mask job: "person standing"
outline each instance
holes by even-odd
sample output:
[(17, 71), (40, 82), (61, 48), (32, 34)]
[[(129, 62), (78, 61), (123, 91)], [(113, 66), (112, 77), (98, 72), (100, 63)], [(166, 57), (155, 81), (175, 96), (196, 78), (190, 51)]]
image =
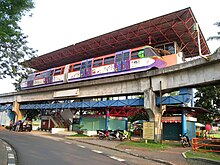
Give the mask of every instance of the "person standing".
[(14, 121), (10, 120), (10, 124), (9, 128), (10, 132), (13, 128), (13, 122)]

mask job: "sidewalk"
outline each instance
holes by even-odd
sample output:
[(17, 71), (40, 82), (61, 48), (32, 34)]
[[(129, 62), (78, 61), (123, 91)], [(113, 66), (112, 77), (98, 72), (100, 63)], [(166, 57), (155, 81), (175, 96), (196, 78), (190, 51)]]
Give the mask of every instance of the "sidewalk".
[(70, 132), (63, 133), (57, 134), (52, 134), (48, 132), (40, 131), (32, 131), (30, 134), (37, 136), (53, 136), (62, 138), (66, 138), (70, 140), (74, 140), (80, 142), (94, 145), (119, 151), (128, 153), (132, 155), (147, 159), (154, 160), (165, 163), (165, 164), (188, 165), (187, 160), (183, 157), (182, 153), (188, 150), (190, 150), (190, 148), (175, 147), (171, 147), (167, 150), (161, 151), (162, 150), (156, 151), (148, 150), (144, 148), (138, 148), (126, 146), (119, 146), (121, 142), (116, 140), (115, 141), (103, 140), (99, 140), (99, 139), (95, 137), (89, 138), (74, 138), (67, 136), (71, 134)]

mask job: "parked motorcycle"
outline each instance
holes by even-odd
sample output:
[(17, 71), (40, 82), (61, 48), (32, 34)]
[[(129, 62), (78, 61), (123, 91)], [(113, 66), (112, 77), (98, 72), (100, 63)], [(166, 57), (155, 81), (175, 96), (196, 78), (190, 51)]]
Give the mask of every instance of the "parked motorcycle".
[(109, 130), (108, 133), (109, 131), (108, 139), (110, 140), (114, 139), (118, 139), (122, 141), (122, 135), (123, 137), (122, 132), (121, 134), (119, 130)]
[(31, 132), (32, 128), (32, 121), (30, 120), (25, 120), (23, 123), (23, 124), (22, 128), (23, 126), (22, 131), (26, 131)]
[(189, 138), (186, 134), (186, 133), (182, 136), (180, 133), (179, 137), (180, 135), (180, 142), (184, 148), (188, 146), (189, 147), (191, 147), (191, 144)]
[(130, 139), (131, 137), (131, 133), (125, 130), (120, 131), (119, 129), (119, 134), (121, 135), (120, 138), (121, 142), (122, 141), (126, 139)]
[(100, 140), (101, 140), (108, 137), (108, 131), (106, 130), (97, 130), (97, 133)]

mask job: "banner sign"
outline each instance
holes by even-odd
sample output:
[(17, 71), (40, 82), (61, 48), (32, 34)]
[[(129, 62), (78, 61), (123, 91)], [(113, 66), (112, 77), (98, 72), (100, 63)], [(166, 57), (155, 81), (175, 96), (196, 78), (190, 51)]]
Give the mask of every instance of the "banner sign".
[(150, 140), (154, 140), (155, 130), (155, 123), (153, 122), (144, 122), (143, 125), (143, 138), (146, 139)]

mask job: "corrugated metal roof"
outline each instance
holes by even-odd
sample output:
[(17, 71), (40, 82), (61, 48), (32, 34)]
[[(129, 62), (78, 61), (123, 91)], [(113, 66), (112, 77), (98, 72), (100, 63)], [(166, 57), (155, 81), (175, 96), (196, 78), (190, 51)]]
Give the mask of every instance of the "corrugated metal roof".
[[(198, 56), (198, 50), (197, 33), (193, 29), (194, 24), (197, 23), (190, 7), (185, 9), (181, 10), (168, 14), (136, 24), (95, 37), (66, 47), (43, 55), (33, 59), (26, 61), (27, 65), (31, 68), (41, 71), (46, 69), (60, 66), (90, 58), (112, 53), (122, 50), (133, 48), (149, 44), (149, 37), (151, 37), (151, 46), (153, 46), (164, 43), (176, 41), (183, 49), (184, 54), (188, 57)], [(200, 32), (201, 51), (203, 55), (211, 53), (208, 47), (205, 39), (201, 31)]]

